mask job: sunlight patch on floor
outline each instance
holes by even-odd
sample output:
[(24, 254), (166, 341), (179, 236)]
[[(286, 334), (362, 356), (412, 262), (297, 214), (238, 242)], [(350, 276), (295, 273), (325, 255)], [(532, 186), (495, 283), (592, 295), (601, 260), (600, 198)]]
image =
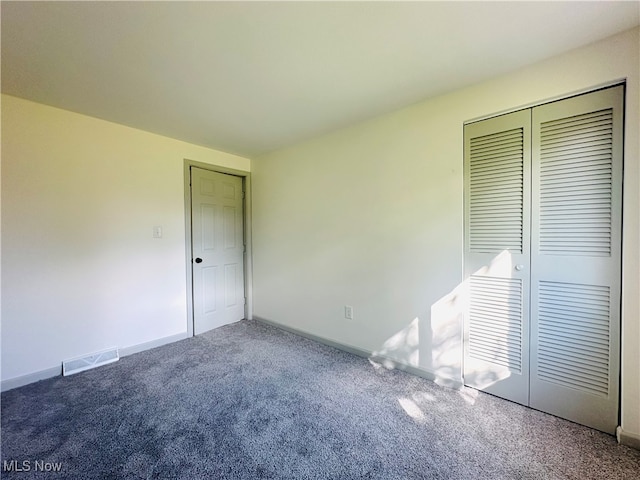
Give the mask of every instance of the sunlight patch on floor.
[(464, 387), (464, 388), (458, 391), (458, 393), (463, 399), (466, 403), (470, 405), (474, 405), (479, 394), (478, 390), (473, 389), (468, 387)]
[(407, 414), (412, 418), (422, 424), (426, 419), (425, 415), (417, 404), (413, 400), (406, 398), (399, 398), (398, 401), (400, 405)]

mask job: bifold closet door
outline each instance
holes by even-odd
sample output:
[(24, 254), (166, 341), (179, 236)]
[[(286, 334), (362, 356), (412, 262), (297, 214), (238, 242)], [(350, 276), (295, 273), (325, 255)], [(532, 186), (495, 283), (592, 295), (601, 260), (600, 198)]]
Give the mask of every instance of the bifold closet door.
[(467, 385), (612, 434), (618, 425), (620, 341), (622, 185), (623, 86), (618, 86), (475, 123), (465, 126), (465, 279), (468, 284), (469, 297), (464, 329), (464, 378)]
[(531, 355), (530, 406), (613, 434), (618, 424), (620, 309), (621, 285), (621, 255), (623, 86), (619, 86), (536, 107), (532, 112), (532, 222), (531, 261)]
[(464, 325), (464, 378), (466, 384), (522, 404), (528, 404), (529, 374), (529, 331), (530, 181), (530, 110), (505, 115), (465, 126), (464, 132), (465, 160), (465, 278), (468, 283), (469, 307)]

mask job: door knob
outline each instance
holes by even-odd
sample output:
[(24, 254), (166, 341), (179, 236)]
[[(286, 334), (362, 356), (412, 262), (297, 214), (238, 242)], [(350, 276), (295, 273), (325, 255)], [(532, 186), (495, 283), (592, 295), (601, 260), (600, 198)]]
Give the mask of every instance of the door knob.
[(515, 270), (517, 271), (521, 271), (524, 267), (523, 265), (519, 264), (515, 266)]
[(196, 258), (195, 259), (195, 263), (202, 263), (203, 259), (202, 261), (202, 258), (198, 258), (200, 257)]

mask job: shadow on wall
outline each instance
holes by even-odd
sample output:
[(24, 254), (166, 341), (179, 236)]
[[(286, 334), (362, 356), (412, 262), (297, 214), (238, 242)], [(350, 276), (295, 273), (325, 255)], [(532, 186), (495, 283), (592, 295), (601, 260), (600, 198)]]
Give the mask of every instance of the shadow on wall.
[(374, 351), (369, 358), (370, 363), (376, 368), (386, 368), (415, 369), (432, 375), (435, 382), (447, 386), (459, 386), (462, 381), (461, 359), (462, 351), (462, 307), (460, 301), (462, 297), (458, 291), (460, 286), (452, 292), (443, 297), (431, 306), (431, 314), (430, 319), (423, 319), (416, 317), (403, 328), (386, 340), (379, 349)]
[(462, 336), (463, 296), (460, 291), (464, 285), (459, 285), (456, 289), (443, 297), (431, 306), (431, 312), (430, 319), (422, 319), (415, 317), (409, 324), (386, 340), (379, 349), (374, 351), (369, 358), (371, 364), (376, 368), (414, 368), (432, 375), (435, 382), (445, 386), (459, 386), (462, 382)]
[(386, 368), (391, 369), (399, 362), (405, 365), (419, 367), (420, 365), (420, 319), (417, 317), (404, 328), (385, 341), (380, 350), (374, 351), (370, 358), (371, 362), (378, 364)]
[[(513, 325), (505, 321), (504, 312), (511, 313), (514, 298), (491, 299), (491, 312), (482, 311), (482, 316), (488, 316), (498, 325), (487, 339), (487, 333), (478, 327), (463, 329), (463, 319), (467, 316), (473, 317), (474, 312), (470, 311), (469, 303), (472, 295), (471, 278), (509, 278), (513, 269), (513, 262), (510, 254), (506, 249), (447, 294), (431, 305), (429, 318), (423, 320), (417, 317), (383, 343), (380, 349), (373, 352), (369, 359), (374, 368), (412, 368), (433, 375), (436, 383), (446, 386), (457, 386), (466, 383), (482, 389), (508, 378), (511, 374), (510, 367), (500, 360), (510, 355), (508, 337), (513, 336)], [(420, 416), (417, 404), (423, 404), (425, 399), (402, 399), (401, 405), (409, 415), (416, 419)], [(477, 391), (465, 388), (460, 391), (466, 401), (474, 404)], [(469, 351), (469, 335), (472, 343), (477, 349), (476, 355), (473, 348)], [(465, 347), (469, 353), (464, 356)]]

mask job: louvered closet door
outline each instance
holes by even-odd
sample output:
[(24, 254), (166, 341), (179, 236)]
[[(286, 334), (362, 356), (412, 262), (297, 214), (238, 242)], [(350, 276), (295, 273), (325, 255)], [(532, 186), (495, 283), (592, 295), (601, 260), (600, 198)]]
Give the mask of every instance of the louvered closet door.
[(528, 310), (529, 279), (530, 177), (530, 111), (526, 110), (465, 126), (465, 277), (468, 283), (469, 305), (464, 328), (464, 376), (465, 384), (520, 403), (527, 404), (529, 383), (529, 356), (528, 345), (529, 329)]
[(622, 160), (623, 88), (621, 86), (533, 108), (531, 286), (531, 359), (530, 406), (610, 433), (614, 432), (618, 422), (619, 327), (620, 321)]

